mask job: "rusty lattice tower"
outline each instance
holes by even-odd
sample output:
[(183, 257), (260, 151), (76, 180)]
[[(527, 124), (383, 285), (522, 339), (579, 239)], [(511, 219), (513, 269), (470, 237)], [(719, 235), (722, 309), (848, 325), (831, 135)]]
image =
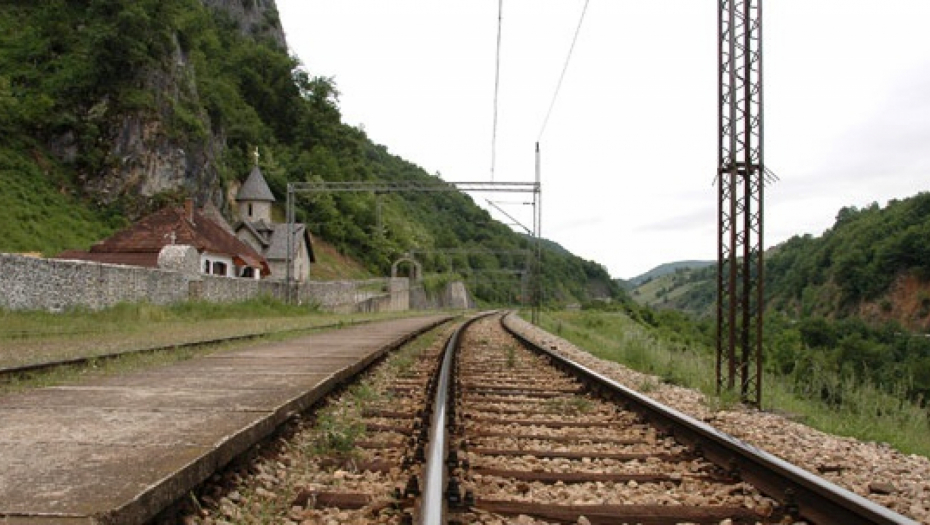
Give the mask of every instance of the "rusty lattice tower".
[(718, 392), (738, 390), (742, 401), (757, 405), (761, 403), (762, 381), (763, 281), (764, 262), (763, 231), (763, 199), (766, 173), (763, 158), (762, 6), (762, 0), (719, 0), (719, 134), (718, 199), (717, 352), (716, 373)]

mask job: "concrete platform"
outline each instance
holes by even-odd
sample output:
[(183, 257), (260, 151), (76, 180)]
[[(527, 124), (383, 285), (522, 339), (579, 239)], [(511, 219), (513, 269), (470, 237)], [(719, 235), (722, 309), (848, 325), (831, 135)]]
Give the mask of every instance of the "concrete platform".
[(86, 524), (142, 524), (273, 430), (292, 415), (309, 407), (344, 379), (366, 366), (381, 354), (447, 319), (444, 315), (382, 322), (314, 334), (288, 341), (263, 344), (174, 364), (65, 386), (46, 388), (0, 397), (0, 523), (13, 525)]

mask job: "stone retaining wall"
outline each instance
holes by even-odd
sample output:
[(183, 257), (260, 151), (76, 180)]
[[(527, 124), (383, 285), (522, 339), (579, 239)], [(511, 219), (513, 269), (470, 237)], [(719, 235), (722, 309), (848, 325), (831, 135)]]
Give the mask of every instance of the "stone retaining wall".
[(65, 261), (0, 254), (0, 307), (15, 310), (37, 310), (58, 311), (79, 307), (96, 310), (122, 302), (137, 302), (146, 301), (156, 304), (169, 304), (189, 299), (189, 278), (182, 273), (163, 270), (75, 261)]
[[(146, 302), (163, 305), (192, 300), (215, 302), (236, 302), (267, 295), (283, 301), (287, 298), (287, 288), (284, 282), (211, 276), (181, 271), (64, 260), (47, 259), (0, 253), (0, 308), (12, 310), (33, 310), (60, 311), (80, 307), (96, 310), (126, 302)], [(308, 282), (296, 286), (296, 296), (301, 304), (341, 313), (393, 311), (409, 310), (412, 304), (409, 281), (406, 277), (360, 281)], [(442, 297), (433, 301), (432, 308), (461, 308)], [(421, 305), (430, 302), (420, 299)]]

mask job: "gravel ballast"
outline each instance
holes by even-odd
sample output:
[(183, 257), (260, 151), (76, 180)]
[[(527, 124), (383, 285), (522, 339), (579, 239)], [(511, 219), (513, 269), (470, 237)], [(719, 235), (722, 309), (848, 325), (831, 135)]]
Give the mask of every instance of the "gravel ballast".
[(859, 441), (852, 438), (831, 435), (804, 425), (781, 415), (741, 406), (713, 410), (704, 395), (697, 391), (663, 383), (656, 377), (634, 371), (616, 363), (600, 359), (569, 342), (514, 316), (509, 316), (507, 323), (531, 341), (584, 365), (632, 389), (646, 383), (656, 385), (648, 393), (649, 397), (700, 420), (836, 484), (921, 523), (930, 524), (930, 458), (902, 453), (885, 444)]

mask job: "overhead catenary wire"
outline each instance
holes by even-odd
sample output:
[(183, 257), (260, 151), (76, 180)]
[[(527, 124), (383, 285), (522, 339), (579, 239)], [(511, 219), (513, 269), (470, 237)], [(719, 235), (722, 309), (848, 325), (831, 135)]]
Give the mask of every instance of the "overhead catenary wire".
[(498, 13), (498, 21), (496, 47), (496, 58), (493, 107), (492, 141), (491, 148), (491, 181), (493, 182), (495, 177), (496, 161), (496, 142), (498, 122), (498, 102), (499, 96), (500, 74), (501, 43), (502, 25), (503, 0), (499, 0)]
[(585, 0), (581, 15), (567, 56), (558, 82), (536, 142), (540, 142), (548, 124), (551, 115), (556, 102), (573, 55), (576, 44), (583, 24), (590, 0)]

